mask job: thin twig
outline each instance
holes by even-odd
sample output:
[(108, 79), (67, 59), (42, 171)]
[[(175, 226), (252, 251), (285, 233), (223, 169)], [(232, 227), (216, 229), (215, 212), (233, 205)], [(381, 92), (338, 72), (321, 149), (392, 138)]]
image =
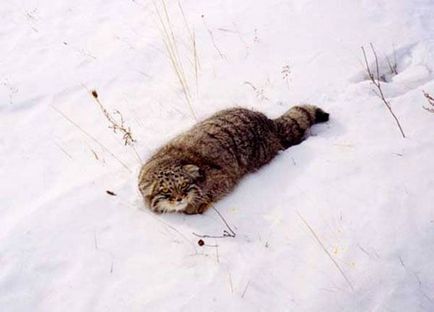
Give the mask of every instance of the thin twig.
[(388, 56), (386, 56), (386, 60), (388, 64), (389, 68), (391, 72), (391, 74), (395, 74), (396, 75), (398, 74), (397, 67), (397, 62), (396, 51), (394, 47), (393, 50), (393, 62), (390, 60)]
[(226, 220), (220, 212), (212, 205), (211, 206), (211, 207), (218, 215), (224, 223), (226, 226), (228, 230), (223, 230), (223, 234), (221, 235), (201, 235), (194, 232), (192, 234), (198, 237), (205, 238), (224, 238), (228, 237), (235, 238), (236, 236), (236, 234), (232, 228), (231, 228)]
[(398, 127), (403, 138), (405, 138), (406, 137), (402, 127), (397, 117), (393, 111), (390, 104), (386, 99), (383, 93), (382, 87), (381, 86), (380, 77), (379, 64), (377, 54), (372, 43), (370, 43), (370, 46), (375, 59), (375, 67), (376, 75), (377, 77), (374, 76), (368, 63), (366, 52), (364, 48), (365, 47), (361, 47), (363, 54), (366, 67), (367, 73), (372, 83), (376, 88), (378, 90), (379, 94), (377, 94), (383, 102), (394, 119)]
[(261, 101), (269, 101), (269, 98), (263, 94), (265, 93), (263, 88), (260, 89), (258, 88), (252, 83), (248, 81), (246, 81), (243, 83), (249, 86), (253, 89), (256, 94), (256, 97)]
[(71, 155), (61, 146), (55, 142), (54, 142), (57, 147), (66, 155), (69, 157), (67, 158), (73, 159)]
[(134, 145), (136, 141), (132, 135), (131, 128), (126, 126), (124, 122), (123, 116), (119, 110), (115, 110), (113, 114), (119, 115), (119, 120), (115, 120), (115, 119), (106, 109), (102, 103), (99, 99), (98, 94), (96, 90), (92, 90), (90, 93), (92, 97), (98, 105), (104, 115), (110, 124), (109, 128), (113, 129), (114, 133), (118, 133), (115, 131), (120, 131), (123, 136), (122, 137), (125, 146), (130, 146), (135, 154), (140, 163), (144, 163), (143, 162), (136, 149)]
[(110, 124), (109, 128), (114, 129), (112, 130), (116, 133), (117, 130), (121, 131), (123, 134), (124, 145), (129, 145), (135, 142), (137, 141), (132, 137), (132, 134), (130, 128), (126, 128), (124, 124), (124, 120), (122, 115), (117, 109), (114, 113), (120, 116), (120, 121), (115, 120), (113, 116), (108, 112), (99, 99), (98, 94), (96, 90), (91, 90), (90, 93), (92, 97), (98, 105), (99, 107)]
[(216, 50), (220, 56), (223, 60), (227, 60), (226, 59), (225, 55), (221, 52), (216, 43), (214, 37), (213, 33), (209, 28), (205, 20), (205, 19), (204, 15), (201, 15), (203, 23), (209, 34), (213, 45)]
[(96, 152), (92, 149), (90, 149), (97, 161), (98, 159), (99, 161), (99, 158)]
[(428, 104), (432, 107), (427, 107), (423, 106), (424, 109), (432, 113), (434, 113), (434, 98), (428, 93), (424, 91), (422, 91), (424, 95), (428, 102)]
[(127, 170), (132, 174), (132, 170), (114, 154), (105, 146), (94, 137), (86, 131), (80, 126), (70, 118), (67, 116), (62, 112), (52, 105), (50, 105), (53, 110), (54, 110), (73, 125), (78, 129), (86, 136), (92, 140), (96, 143), (103, 149), (107, 152), (115, 159)]
[(170, 229), (176, 233), (188, 243), (191, 245), (194, 250), (195, 254), (198, 254), (197, 249), (194, 243), (184, 234), (175, 227), (170, 224), (166, 222), (160, 217), (155, 215), (154, 213), (147, 211), (148, 215), (155, 219), (157, 221), (166, 226)]
[(244, 290), (241, 296), (241, 298), (245, 298), (244, 297), (250, 284), (250, 280), (249, 280), (246, 285)]
[(297, 213), (299, 217), (309, 230), (315, 239), (323, 250), (333, 263), (336, 267), (345, 280), (354, 292), (354, 288), (351, 282), (335, 259), (334, 259), (330, 253), (326, 248), (318, 236), (313, 229), (303, 217), (298, 210)]

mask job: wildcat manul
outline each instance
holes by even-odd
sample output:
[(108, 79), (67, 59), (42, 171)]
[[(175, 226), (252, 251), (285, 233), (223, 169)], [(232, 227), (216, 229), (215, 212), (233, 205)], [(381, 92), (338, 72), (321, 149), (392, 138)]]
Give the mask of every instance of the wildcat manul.
[(303, 140), (306, 130), (316, 123), (324, 122), (329, 119), (329, 114), (316, 106), (308, 105), (294, 106), (277, 119), (270, 119), (262, 113), (242, 108), (227, 109), (216, 113), (212, 116), (196, 125), (188, 131), (176, 137), (155, 153), (141, 169), (139, 176), (139, 189), (143, 196), (148, 207), (153, 211), (158, 213), (169, 212), (183, 212), (189, 214), (203, 213), (210, 205), (232, 190), (240, 179), (247, 173), (255, 171), (269, 162), (282, 150), (299, 143)]

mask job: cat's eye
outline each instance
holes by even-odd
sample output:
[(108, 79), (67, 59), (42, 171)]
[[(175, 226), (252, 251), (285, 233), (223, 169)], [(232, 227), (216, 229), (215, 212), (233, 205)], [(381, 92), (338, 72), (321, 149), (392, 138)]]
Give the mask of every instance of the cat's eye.
[(187, 187), (187, 182), (182, 182), (181, 185), (182, 189), (183, 188)]
[(164, 193), (168, 193), (169, 191), (168, 187), (162, 187), (161, 192)]

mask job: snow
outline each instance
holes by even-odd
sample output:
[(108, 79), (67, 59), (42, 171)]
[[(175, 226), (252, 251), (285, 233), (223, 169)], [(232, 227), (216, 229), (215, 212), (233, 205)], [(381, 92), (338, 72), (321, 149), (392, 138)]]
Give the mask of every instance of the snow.
[[(293, 1), (181, 1), (182, 13), (177, 1), (167, 1), (167, 9), (191, 97), (189, 108), (164, 44), (164, 35), (157, 11), (165, 17), (162, 3), (145, 0), (115, 1), (22, 0), (4, 2), (0, 9), (0, 157), (0, 268), (0, 311), (434, 311), (434, 162), (434, 115), (422, 108), (428, 105), (421, 90), (434, 94), (434, 4), (431, 0)], [(170, 138), (218, 110), (237, 105), (253, 108), (274, 118), (298, 102), (314, 103), (332, 114), (330, 122), (314, 127), (308, 140), (281, 153), (271, 164), (244, 179), (234, 192), (215, 205), (236, 233), (236, 238), (204, 238), (205, 246), (199, 247), (197, 234), (221, 235), (227, 228), (213, 209), (200, 216), (155, 215), (145, 209), (136, 187), (140, 163), (135, 150), (143, 161)], [(370, 62), (374, 62), (368, 43), (374, 43), (385, 78), (383, 89), (407, 136), (403, 140), (394, 121), (367, 78), (360, 47), (365, 45)], [(119, 110), (137, 141), (133, 148), (124, 144), (120, 133), (114, 133), (89, 91), (96, 88), (101, 102), (109, 112)], [(389, 74), (386, 57), (396, 61), (398, 75)], [(193, 36), (197, 47), (198, 73), (196, 83)]]

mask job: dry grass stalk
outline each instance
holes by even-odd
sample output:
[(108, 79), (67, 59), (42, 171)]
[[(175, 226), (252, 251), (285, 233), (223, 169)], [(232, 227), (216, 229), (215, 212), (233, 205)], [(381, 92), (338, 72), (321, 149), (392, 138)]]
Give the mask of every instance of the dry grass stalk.
[(172, 66), (178, 79), (180, 84), (187, 103), (194, 119), (198, 119), (197, 118), (192, 106), (192, 100), (188, 83), (183, 66), (179, 54), (176, 40), (174, 34), (172, 24), (168, 13), (166, 4), (164, 0), (161, 0), (163, 10), (163, 14), (154, 2), (154, 7), (156, 12), (159, 19), (163, 41), (169, 57)]
[(198, 84), (198, 71), (200, 66), (198, 57), (196, 44), (195, 33), (193, 31), (192, 37), (193, 49), (194, 67), (195, 75), (196, 89), (197, 94), (199, 89)]
[(366, 69), (368, 76), (372, 83), (375, 87), (377, 92), (376, 91), (377, 96), (381, 99), (394, 119), (398, 127), (403, 138), (406, 137), (402, 127), (397, 117), (393, 111), (390, 103), (386, 99), (383, 92), (381, 84), (381, 79), (380, 75), (379, 64), (377, 54), (372, 43), (370, 43), (370, 46), (375, 59), (375, 75), (372, 71), (369, 65), (364, 47), (361, 47), (363, 53)]
[[(147, 209), (145, 210), (144, 210), (148, 215), (149, 216), (165, 226), (167, 228), (171, 230), (181, 237), (187, 244), (191, 245), (194, 251), (194, 254), (197, 255), (198, 253), (197, 249), (194, 243), (183, 233), (175, 227), (165, 221), (164, 220), (162, 217), (155, 215), (156, 214), (152, 212)], [(130, 204), (130, 206), (136, 208), (136, 207)]]
[(386, 56), (386, 60), (388, 64), (388, 66), (390, 70), (391, 74), (397, 75), (398, 74), (397, 67), (397, 63), (396, 52), (394, 48), (393, 53), (393, 61), (390, 60), (389, 57)]
[(78, 129), (86, 136), (92, 140), (96, 143), (103, 149), (107, 152), (115, 159), (127, 170), (132, 174), (132, 170), (104, 145), (98, 140), (86, 131), (80, 126), (65, 114), (59, 110), (55, 107), (51, 105), (51, 108), (54, 110), (64, 118)]
[(428, 102), (428, 103), (430, 106), (431, 107), (426, 107), (424, 106), (423, 108), (428, 111), (432, 113), (434, 113), (434, 98), (428, 93), (424, 91), (423, 92), (423, 93)]
[(224, 238), (228, 237), (235, 238), (236, 236), (236, 234), (232, 228), (231, 228), (226, 220), (220, 212), (212, 205), (211, 206), (211, 207), (217, 214), (226, 226), (227, 230), (223, 230), (223, 234), (221, 235), (201, 235), (193, 232), (192, 234), (198, 237), (205, 238)]
[(113, 129), (114, 133), (118, 131), (122, 134), (122, 138), (125, 146), (130, 146), (133, 150), (140, 163), (143, 163), (137, 151), (134, 146), (134, 144), (136, 141), (133, 137), (131, 130), (131, 128), (126, 126), (122, 115), (119, 110), (115, 110), (113, 114), (119, 115), (119, 120), (116, 120), (106, 109), (98, 98), (98, 94), (96, 90), (92, 90), (91, 93), (92, 96), (102, 111), (104, 115), (109, 122), (110, 123), (109, 128)]
[(287, 84), (288, 89), (290, 88), (289, 85), (289, 76), (291, 73), (291, 71), (289, 65), (285, 65), (284, 67), (283, 65), (281, 72), (283, 80), (285, 80)]
[(247, 283), (241, 296), (241, 298), (245, 298), (244, 297), (250, 284), (250, 279)]
[(71, 155), (63, 148), (62, 147), (62, 146), (55, 142), (53, 143), (66, 155), (69, 159), (73, 159)]
[(224, 60), (226, 60), (226, 58), (225, 56), (218, 47), (215, 41), (213, 33), (207, 25), (204, 15), (201, 15), (203, 23), (209, 34), (213, 45), (216, 50), (221, 58)]
[(191, 29), (186, 18), (183, 8), (180, 1), (178, 1), (178, 6), (183, 17), (184, 23), (189, 35), (192, 46), (194, 72), (195, 76), (196, 92), (198, 92), (198, 73), (200, 66), (197, 49), (195, 34), (195, 32), (191, 30)]
[(130, 145), (130, 146), (137, 141), (133, 138), (130, 127), (125, 126), (123, 117), (121, 113), (117, 110), (113, 112), (119, 116), (119, 120), (115, 120), (115, 119), (106, 109), (102, 104), (98, 97), (98, 94), (96, 90), (91, 90), (91, 94), (102, 111), (104, 115), (109, 122), (110, 123), (109, 128), (113, 129), (114, 133), (117, 133), (117, 131), (120, 131), (123, 136), (122, 138), (124, 142), (125, 145)]
[(252, 83), (248, 81), (246, 81), (243, 83), (251, 87), (255, 93), (257, 98), (262, 102), (263, 101), (268, 101), (270, 100), (265, 94), (264, 88), (259, 88), (257, 87)]
[(327, 249), (322, 242), (319, 237), (313, 229), (300, 213), (298, 210), (297, 213), (299, 217), (311, 233), (321, 248), (326, 254), (335, 266), (340, 273), (351, 289), (352, 290), (354, 291), (354, 288), (351, 282), (343, 270), (338, 263)]

